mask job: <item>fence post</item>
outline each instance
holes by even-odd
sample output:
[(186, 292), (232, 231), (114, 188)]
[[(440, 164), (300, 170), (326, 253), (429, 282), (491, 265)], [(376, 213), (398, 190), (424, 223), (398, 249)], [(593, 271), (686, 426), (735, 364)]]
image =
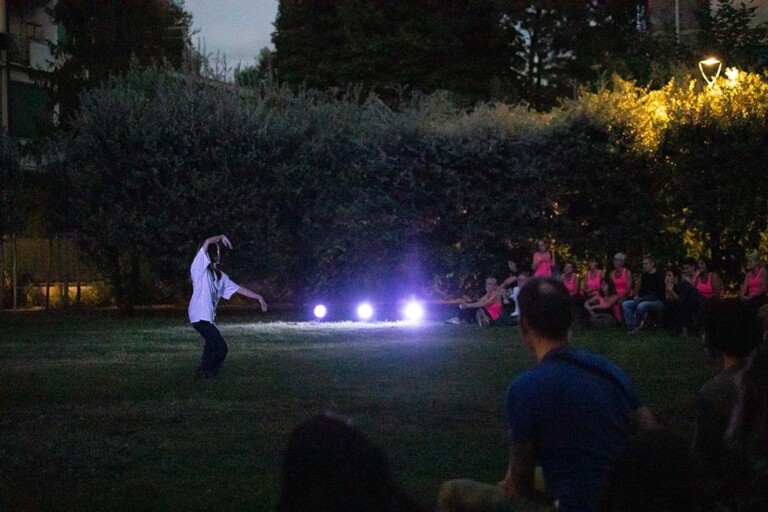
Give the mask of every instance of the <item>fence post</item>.
[(62, 237), (63, 247), (63, 254), (60, 254), (60, 258), (63, 264), (63, 277), (61, 274), (58, 278), (63, 279), (63, 293), (62, 300), (63, 298), (62, 306), (65, 310), (69, 308), (69, 295), (68, 291), (69, 285), (69, 236)]
[(15, 234), (12, 237), (12, 274), (13, 310), (16, 310), (18, 306), (18, 275), (17, 268), (17, 238)]
[(75, 231), (75, 239), (74, 237), (75, 245), (74, 249), (75, 251), (75, 268), (76, 290), (76, 298), (75, 303), (77, 308), (80, 308), (81, 304), (81, 288), (80, 269), (79, 246), (79, 240), (78, 231)]
[(3, 295), (4, 289), (4, 250), (3, 243), (4, 235), (0, 232), (0, 314), (1, 316), (4, 308), (4, 299)]
[(52, 263), (53, 241), (53, 237), (49, 235), (48, 240), (47, 265), (46, 266), (46, 284), (45, 307), (46, 310), (50, 309), (50, 295)]

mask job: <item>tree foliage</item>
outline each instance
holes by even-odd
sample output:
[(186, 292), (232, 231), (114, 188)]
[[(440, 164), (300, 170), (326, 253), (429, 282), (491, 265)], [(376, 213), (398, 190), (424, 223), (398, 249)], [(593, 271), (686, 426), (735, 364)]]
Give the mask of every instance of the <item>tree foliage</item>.
[(4, 306), (4, 297), (5, 281), (3, 261), (3, 239), (7, 235), (16, 233), (22, 222), (22, 205), (23, 173), (18, 152), (14, 144), (3, 130), (0, 130), (0, 313)]
[(79, 94), (83, 91), (98, 86), (111, 76), (125, 73), (134, 59), (145, 65), (165, 60), (177, 67), (181, 65), (185, 50), (188, 45), (188, 32), (191, 25), (191, 15), (173, 2), (166, 0), (58, 0), (50, 11), (54, 22), (63, 28), (63, 35), (56, 44), (52, 45), (56, 61), (53, 77), (56, 94), (55, 100), (60, 106), (65, 122), (69, 113), (74, 112)]
[(440, 89), (449, 90), (471, 101), (485, 100), (515, 93), (508, 88), (504, 46), (499, 27), (500, 13), (493, 0), (457, 0), (416, 2), (353, 0), (336, 1), (318, 0), (281, 0), (275, 25), (276, 29), (273, 39), (276, 50), (276, 65), (280, 79), (290, 84), (321, 88), (334, 87), (344, 90), (352, 83), (383, 91), (390, 87), (408, 87), (417, 91), (430, 92)]
[(197, 244), (212, 233), (227, 232), (238, 247), (226, 264), (244, 284), (257, 279), (289, 292), (298, 304), (315, 297), (347, 299), (366, 291), (383, 299), (410, 293), (450, 297), (464, 292), (486, 273), (500, 272), (510, 254), (522, 255), (521, 265), (527, 266), (533, 240), (542, 236), (554, 239), (563, 255), (604, 258), (620, 249), (636, 260), (647, 251), (665, 263), (706, 247), (715, 260), (735, 238), (752, 247), (762, 241), (768, 215), (768, 194), (761, 174), (768, 140), (768, 85), (765, 77), (731, 70), (710, 88), (690, 79), (672, 81), (657, 91), (616, 78), (595, 92), (582, 91), (577, 98), (545, 114), (503, 104), (481, 104), (470, 110), (458, 108), (446, 93), (417, 95), (394, 110), (377, 96), (352, 87), (345, 93), (290, 88), (271, 82), (254, 89), (230, 86), (161, 69), (137, 67), (84, 96), (74, 127), (51, 150), (51, 178), (71, 201), (66, 210), (98, 267), (111, 278), (121, 306), (154, 299), (159, 288), (186, 293), (186, 271)]
[(757, 7), (752, 0), (742, 1), (737, 4), (730, 0), (718, 0), (704, 18), (704, 36), (701, 45), (705, 53), (715, 55), (728, 65), (748, 70), (755, 70), (759, 68), (764, 68), (768, 60), (766, 53), (768, 42), (768, 22), (757, 22), (756, 17)]

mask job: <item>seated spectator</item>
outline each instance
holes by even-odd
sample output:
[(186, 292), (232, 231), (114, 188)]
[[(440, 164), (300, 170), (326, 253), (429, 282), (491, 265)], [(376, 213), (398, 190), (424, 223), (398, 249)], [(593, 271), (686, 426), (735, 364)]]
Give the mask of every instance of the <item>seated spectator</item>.
[(487, 327), (493, 322), (501, 318), (503, 310), (503, 304), (502, 297), (505, 293), (505, 289), (499, 286), (496, 278), (492, 276), (488, 276), (485, 280), (485, 287), (486, 293), (479, 299), (473, 302), (469, 302), (462, 300), (459, 305), (460, 312), (459, 316), (451, 319), (447, 322), (456, 324), (477, 322), (481, 327)]
[(745, 368), (739, 381), (739, 399), (734, 409), (726, 436), (726, 444), (737, 456), (739, 464), (735, 465), (732, 492), (728, 498), (719, 502), (724, 505), (723, 509), (731, 511), (768, 511), (768, 352), (756, 352)]
[[(507, 266), (510, 273), (508, 277), (498, 286), (504, 289), (504, 293), (502, 295), (502, 301), (505, 306), (510, 305), (510, 296), (513, 285), (517, 282), (518, 276), (520, 272), (515, 261), (511, 260), (507, 260)], [(511, 313), (511, 310), (508, 312)]]
[(622, 321), (622, 302), (631, 298), (632, 286), (632, 274), (625, 266), (626, 257), (624, 253), (619, 252), (614, 255), (613, 260), (614, 270), (609, 273), (610, 278), (615, 288), (618, 299), (613, 307), (614, 316), (618, 317), (620, 324)]
[(630, 441), (625, 451), (613, 464), (608, 479), (600, 510), (606, 512), (694, 512), (699, 510), (700, 495), (697, 474), (685, 442), (681, 437), (663, 428), (654, 428), (641, 433)]
[(547, 277), (552, 277), (556, 264), (556, 260), (554, 250), (552, 250), (547, 242), (543, 240), (537, 240), (537, 251), (534, 253), (532, 267), (534, 277), (542, 276)]
[(507, 266), (509, 271), (509, 275), (499, 286), (505, 288), (510, 288), (516, 282), (517, 278), (521, 272), (518, 268), (516, 262), (512, 260), (507, 260)]
[(722, 370), (702, 386), (699, 392), (692, 448), (692, 454), (701, 469), (710, 500), (721, 500), (732, 486), (733, 472), (733, 459), (723, 440), (739, 397), (738, 382), (747, 364), (747, 358), (760, 341), (760, 326), (752, 312), (738, 301), (714, 301), (706, 304), (702, 322), (703, 340), (708, 359), (722, 364)]
[(699, 292), (705, 300), (709, 300), (722, 297), (723, 293), (723, 287), (722, 282), (718, 274), (710, 269), (710, 264), (708, 260), (704, 258), (699, 258), (697, 265), (697, 272), (693, 282), (694, 286)]
[[(633, 432), (656, 426), (654, 416), (643, 404), (630, 380), (622, 370), (606, 359), (569, 346), (568, 335), (572, 322), (572, 318), (567, 290), (560, 281), (550, 278), (535, 278), (524, 285), (519, 295), (521, 333), (526, 344), (536, 356), (537, 364), (514, 379), (508, 388), (506, 405), (509, 437), (511, 445), (506, 475), (500, 485), (505, 494), (514, 500), (536, 496), (536, 462), (541, 465), (546, 493), (556, 501), (561, 512), (588, 511), (597, 510), (611, 463), (622, 453)], [(477, 502), (471, 494), (477, 486), (452, 483), (441, 489), (441, 502), (455, 504), (449, 510), (468, 510), (462, 505)], [(485, 496), (488, 486), (476, 490)]]
[(680, 267), (680, 279), (685, 280), (692, 284), (697, 276), (697, 263), (695, 259), (690, 257), (686, 257), (683, 261)]
[(396, 486), (384, 453), (347, 420), (330, 414), (322, 414), (313, 417), (298, 426), (291, 434), (285, 454), (282, 471), (282, 489), (277, 508), (279, 512), (403, 512), (423, 510), (415, 502)]
[(688, 334), (689, 330), (697, 328), (698, 326), (702, 303), (701, 296), (689, 280), (681, 278), (681, 273), (675, 266), (666, 271), (665, 278), (665, 302), (663, 322), (673, 335)]
[(746, 267), (747, 270), (739, 294), (739, 298), (755, 312), (762, 306), (768, 303), (768, 274), (757, 252), (753, 252), (747, 256)]
[(583, 280), (581, 294), (585, 299), (588, 298), (599, 295), (601, 281), (604, 276), (603, 272), (599, 265), (598, 261), (594, 258), (590, 258), (588, 261), (588, 269)]
[(516, 284), (508, 294), (512, 302), (513, 306), (513, 310), (510, 316), (510, 322), (512, 325), (516, 325), (519, 318), (519, 314), (520, 312), (517, 300), (520, 290), (530, 278), (530, 273), (524, 271), (519, 274)]
[(566, 261), (563, 265), (563, 271), (559, 278), (563, 283), (568, 291), (575, 313), (581, 305), (583, 300), (580, 291), (580, 276), (574, 272), (575, 266), (573, 261)]
[(643, 273), (637, 281), (631, 299), (623, 301), (622, 306), (623, 318), (628, 329), (632, 332), (638, 332), (646, 323), (648, 311), (660, 311), (664, 309), (665, 287), (663, 274), (657, 270), (653, 259), (649, 256), (644, 256), (642, 261)]
[(604, 277), (601, 281), (601, 285), (599, 294), (590, 298), (584, 303), (584, 307), (589, 316), (588, 321), (590, 326), (601, 327), (605, 326), (609, 327), (617, 325), (620, 321), (620, 317), (616, 317), (614, 306), (619, 299), (612, 281), (608, 278)]

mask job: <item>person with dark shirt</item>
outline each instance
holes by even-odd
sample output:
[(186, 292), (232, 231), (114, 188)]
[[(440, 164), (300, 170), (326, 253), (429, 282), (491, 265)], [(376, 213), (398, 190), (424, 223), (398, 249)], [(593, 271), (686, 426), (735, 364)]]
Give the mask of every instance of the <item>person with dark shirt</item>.
[(675, 267), (671, 267), (665, 273), (665, 305), (663, 323), (670, 331), (675, 336), (685, 333), (698, 326), (703, 300), (701, 296), (694, 286), (691, 281), (681, 275), (681, 271)]
[(536, 463), (541, 465), (547, 493), (556, 501), (560, 512), (588, 512), (597, 510), (611, 464), (622, 452), (631, 435), (637, 430), (657, 426), (653, 415), (643, 403), (627, 375), (608, 359), (569, 346), (568, 335), (572, 320), (568, 291), (560, 281), (550, 278), (535, 278), (524, 285), (519, 295), (521, 333), (525, 342), (535, 355), (537, 364), (514, 379), (508, 388), (506, 406), (510, 443), (510, 460), (505, 478), (500, 484), (505, 493), (512, 498), (531, 496), (534, 492), (534, 479)]
[(643, 272), (637, 282), (632, 299), (627, 300), (622, 303), (623, 316), (627, 327), (630, 331), (638, 332), (642, 326), (649, 311), (660, 311), (664, 309), (665, 286), (664, 281), (664, 275), (656, 269), (653, 259), (646, 255), (642, 261)]
[(748, 358), (760, 341), (761, 335), (761, 326), (751, 311), (737, 300), (725, 301), (713, 301), (706, 304), (702, 320), (703, 341), (707, 359), (721, 366), (721, 371), (702, 386), (698, 395), (694, 434), (692, 442), (692, 453), (702, 473), (710, 502), (723, 499), (733, 486), (735, 457), (726, 446), (725, 437), (733, 413), (739, 400), (739, 382), (747, 364)]

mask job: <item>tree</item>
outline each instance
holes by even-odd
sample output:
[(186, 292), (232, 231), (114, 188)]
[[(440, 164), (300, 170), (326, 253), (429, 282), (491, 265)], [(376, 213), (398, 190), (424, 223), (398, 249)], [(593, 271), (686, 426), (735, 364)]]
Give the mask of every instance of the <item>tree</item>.
[(760, 245), (762, 235), (768, 227), (768, 189), (763, 162), (768, 158), (768, 86), (763, 77), (728, 69), (728, 78), (721, 78), (712, 86), (693, 88), (684, 83), (671, 83), (661, 91), (666, 97), (666, 114), (670, 120), (659, 146), (659, 193), (666, 203), (665, 207), (671, 224), (677, 225), (681, 236), (687, 232), (697, 235), (715, 262), (722, 261), (725, 248), (734, 240), (754, 249)]
[(21, 211), (21, 199), (23, 183), (23, 173), (18, 153), (15, 147), (5, 132), (0, 130), (0, 313), (4, 309), (4, 302), (5, 277), (3, 259), (3, 241), (5, 236), (16, 232), (20, 225), (23, 217)]
[(459, 0), (414, 2), (354, 0), (331, 1), (325, 0), (281, 0), (276, 21), (276, 31), (273, 38), (276, 50), (276, 65), (280, 79), (290, 84), (324, 88), (333, 87), (345, 90), (349, 84), (362, 84), (367, 91), (375, 87), (380, 93), (391, 87), (405, 86), (417, 91), (430, 92), (439, 89), (449, 90), (471, 101), (498, 99), (511, 92), (505, 83), (507, 74), (502, 57), (504, 49), (499, 26), (500, 13), (492, 0)]
[(703, 39), (701, 46), (705, 53), (715, 55), (729, 66), (734, 66), (744, 70), (752, 71), (765, 68), (766, 64), (766, 46), (768, 42), (768, 22), (756, 22), (756, 13), (758, 6), (754, 5), (753, 0), (747, 2), (741, 1), (736, 6), (734, 0), (718, 0), (717, 5), (707, 11), (703, 17)]
[(260, 52), (257, 61), (255, 65), (242, 68), (238, 65), (234, 71), (234, 80), (236, 85), (244, 87), (258, 87), (263, 85), (276, 78), (276, 70), (273, 65), (273, 60), (274, 54), (268, 47), (263, 47)]
[(176, 3), (168, 0), (58, 0), (50, 12), (54, 22), (63, 28), (64, 34), (56, 44), (52, 45), (56, 63), (53, 74), (53, 82), (55, 86), (55, 100), (60, 106), (63, 122), (77, 108), (79, 94), (83, 91), (98, 86), (111, 76), (126, 73), (133, 59), (144, 65), (165, 60), (178, 68), (181, 64), (188, 41), (188, 34), (192, 16)]
[(259, 170), (268, 164), (261, 154), (266, 148), (250, 138), (259, 128), (252, 112), (244, 108), (236, 90), (212, 86), (206, 81), (187, 75), (183, 79), (165, 69), (141, 69), (135, 65), (122, 79), (114, 79), (84, 95), (81, 107), (73, 119), (72, 128), (49, 151), (51, 178), (66, 181), (70, 203), (67, 209), (73, 226), (79, 231), (85, 249), (98, 270), (110, 279), (118, 306), (127, 312), (133, 305), (151, 300), (149, 282), (172, 288), (185, 279), (186, 261), (201, 237), (225, 230), (239, 241), (250, 241), (263, 229), (255, 229), (251, 237), (246, 234), (253, 226), (253, 220), (266, 217), (259, 209), (266, 198), (260, 197)]
[(507, 0), (502, 3), (504, 7), (501, 25), (504, 30), (508, 47), (507, 60), (523, 94), (523, 98), (537, 109), (550, 109), (561, 98), (573, 97), (579, 86), (592, 83), (624, 66), (624, 59), (636, 36), (636, 2), (627, 0), (609, 2), (599, 1), (544, 0)]

